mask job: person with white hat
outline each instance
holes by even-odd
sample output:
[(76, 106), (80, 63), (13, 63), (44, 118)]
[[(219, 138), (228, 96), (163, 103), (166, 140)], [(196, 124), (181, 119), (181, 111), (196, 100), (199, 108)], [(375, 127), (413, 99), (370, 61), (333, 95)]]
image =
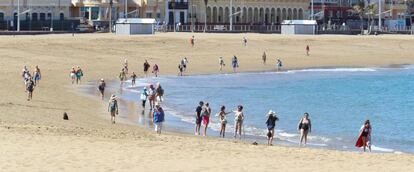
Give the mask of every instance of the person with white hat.
[(109, 101), (108, 110), (110, 113), (111, 117), (111, 121), (114, 125), (115, 123), (115, 114), (118, 115), (118, 104), (116, 99), (116, 95), (113, 94), (110, 99)]
[(268, 130), (267, 134), (268, 142), (268, 146), (271, 146), (272, 144), (276, 122), (277, 121), (279, 120), (274, 111), (270, 110), (269, 111), (267, 114), (267, 119), (266, 123)]
[(160, 103), (156, 103), (153, 115), (153, 121), (155, 128), (155, 132), (156, 130), (157, 134), (161, 134), (162, 126), (163, 121), (164, 123), (164, 112), (160, 105), (158, 104)]
[(140, 98), (142, 102), (142, 107), (144, 111), (145, 109), (145, 107), (148, 96), (147, 89), (148, 88), (144, 87), (143, 88), (141, 92)]

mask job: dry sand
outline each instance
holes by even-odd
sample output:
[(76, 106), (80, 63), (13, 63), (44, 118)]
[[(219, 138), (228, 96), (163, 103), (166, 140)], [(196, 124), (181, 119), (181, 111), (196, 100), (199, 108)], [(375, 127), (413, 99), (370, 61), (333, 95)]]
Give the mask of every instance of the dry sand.
[[(161, 33), (154, 36), (118, 36), (106, 34), (60, 35), (26, 36), (0, 36), (0, 71), (1, 75), (0, 90), (0, 171), (304, 171), (411, 171), (414, 167), (414, 156), (407, 154), (373, 154), (302, 148), (275, 146), (271, 147), (259, 146), (212, 138), (203, 138), (173, 133), (158, 136), (151, 132), (137, 126), (118, 123), (111, 126), (106, 109), (106, 101), (102, 102), (90, 97), (82, 96), (77, 92), (77, 86), (70, 84), (69, 71), (72, 66), (81, 66), (85, 74), (84, 81), (93, 81), (103, 77), (108, 80), (116, 79), (124, 58), (128, 58), (130, 71), (135, 71), (141, 76), (143, 59), (148, 59), (151, 64), (159, 64), (162, 75), (174, 75), (178, 72), (177, 67), (179, 60), (184, 56), (189, 58), (189, 74), (218, 73), (218, 57), (223, 55), (228, 65), (233, 54), (239, 57), (240, 71), (253, 71), (274, 70), (275, 58), (281, 58), (286, 68), (382, 66), (414, 63), (413, 51), (414, 37), (404, 35), (374, 36), (290, 36), (259, 34), (196, 34), (196, 47), (190, 48), (188, 41), (192, 34), (184, 33)], [(39, 86), (35, 89), (33, 101), (27, 103), (20, 71), (25, 64), (33, 71), (35, 64), (40, 66), (43, 77)], [(261, 65), (261, 55), (265, 49), (268, 59), (268, 65)], [(70, 121), (62, 121), (63, 111), (69, 112)], [(309, 43), (311, 50), (311, 56), (305, 56), (305, 47)], [(242, 36), (248, 37), (248, 47), (242, 46)], [(232, 70), (227, 67), (226, 72)]]

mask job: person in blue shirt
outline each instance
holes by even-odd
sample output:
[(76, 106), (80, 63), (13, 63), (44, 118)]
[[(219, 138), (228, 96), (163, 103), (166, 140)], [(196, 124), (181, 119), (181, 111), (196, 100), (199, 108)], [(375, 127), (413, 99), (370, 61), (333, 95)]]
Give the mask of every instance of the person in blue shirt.
[(278, 117), (276, 115), (274, 111), (270, 110), (267, 115), (267, 119), (266, 123), (268, 130), (267, 136), (268, 140), (268, 146), (271, 146), (272, 144), (273, 139), (274, 135), (275, 125), (276, 125), (276, 121), (278, 121)]
[(161, 134), (162, 126), (163, 121), (164, 123), (164, 112), (160, 105), (156, 103), (153, 115), (153, 122), (155, 127), (155, 131), (159, 134)]

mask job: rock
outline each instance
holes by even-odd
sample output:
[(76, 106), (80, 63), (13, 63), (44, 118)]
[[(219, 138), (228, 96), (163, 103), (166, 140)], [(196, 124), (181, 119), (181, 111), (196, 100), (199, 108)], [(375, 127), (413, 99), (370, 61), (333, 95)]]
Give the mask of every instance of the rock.
[(63, 120), (69, 120), (69, 119), (68, 115), (65, 111), (63, 115)]

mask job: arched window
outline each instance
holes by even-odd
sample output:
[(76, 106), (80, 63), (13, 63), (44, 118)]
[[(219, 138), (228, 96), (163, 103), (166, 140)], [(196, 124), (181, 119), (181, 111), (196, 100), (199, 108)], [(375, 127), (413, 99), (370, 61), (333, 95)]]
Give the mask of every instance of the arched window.
[(64, 20), (64, 13), (60, 13), (60, 17), (59, 18), (60, 20)]
[(37, 21), (38, 19), (38, 14), (36, 13), (32, 13), (32, 19), (33, 21)]
[(45, 21), (46, 19), (46, 14), (44, 13), (40, 13), (39, 18), (41, 21)]

